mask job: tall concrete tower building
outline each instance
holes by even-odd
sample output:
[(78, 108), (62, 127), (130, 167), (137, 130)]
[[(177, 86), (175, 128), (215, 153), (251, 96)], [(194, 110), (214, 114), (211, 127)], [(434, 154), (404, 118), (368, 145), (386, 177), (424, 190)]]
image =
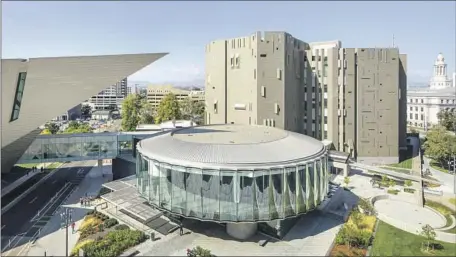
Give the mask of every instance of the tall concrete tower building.
[(398, 48), (343, 48), (340, 41), (308, 43), (295, 38), (285, 32), (257, 32), (249, 36), (210, 42), (206, 47), (206, 120), (207, 124), (234, 123), (272, 126), (309, 135), (318, 139), (330, 141), (336, 150), (350, 152), (358, 161), (373, 164), (395, 163), (399, 161), (399, 151), (406, 148), (406, 56), (399, 54)]

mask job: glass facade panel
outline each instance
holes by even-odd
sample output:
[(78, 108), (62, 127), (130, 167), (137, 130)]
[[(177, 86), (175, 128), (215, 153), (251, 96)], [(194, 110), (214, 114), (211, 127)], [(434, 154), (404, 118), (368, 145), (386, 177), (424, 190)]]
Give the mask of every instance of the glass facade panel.
[(315, 163), (315, 168), (314, 187), (314, 192), (315, 206), (317, 206), (320, 202), (320, 185), (321, 169), (321, 165), (319, 160), (318, 159)]
[(307, 181), (306, 186), (307, 184), (307, 191), (306, 191), (308, 196), (307, 200), (307, 206), (308, 210), (314, 209), (315, 205), (314, 190), (314, 181), (315, 176), (314, 171), (315, 171), (313, 162), (311, 162), (307, 164), (307, 176), (306, 174)]
[(235, 171), (221, 170), (220, 173), (221, 178), (220, 183), (220, 221), (237, 221), (237, 205), (234, 198), (235, 194), (236, 187)]
[(160, 169), (158, 181), (159, 179), (159, 191), (160, 207), (166, 209), (171, 209), (172, 187), (171, 189), (172, 181), (172, 166), (165, 163), (160, 163), (159, 169), (159, 171)]
[(254, 209), (258, 209), (258, 216), (257, 220), (269, 220), (269, 212), (270, 208), (269, 207), (270, 203), (269, 196), (270, 170), (256, 170), (254, 174), (255, 176), (255, 192)]
[(296, 205), (297, 213), (305, 213), (307, 210), (307, 193), (306, 195), (307, 183), (306, 178), (307, 169), (306, 165), (299, 165), (298, 168), (297, 191), (298, 195), (297, 196), (297, 201)]
[(171, 179), (172, 183), (172, 206), (171, 210), (176, 213), (179, 214), (186, 214), (185, 209), (186, 211), (186, 203), (187, 201), (186, 196), (186, 192), (185, 181), (184, 181), (186, 173), (184, 167), (178, 166), (173, 166), (172, 171), (172, 175)]
[(202, 187), (202, 173), (201, 169), (193, 168), (186, 168), (186, 176), (185, 180), (187, 197), (187, 203), (186, 216), (193, 217), (202, 218), (202, 199), (201, 195)]
[(151, 161), (151, 168), (149, 169), (150, 179), (151, 188), (150, 189), (149, 196), (150, 202), (156, 205), (160, 206), (159, 201), (160, 203), (160, 190), (159, 192), (160, 186), (160, 163), (156, 161)]
[(253, 207), (255, 191), (253, 190), (254, 186), (253, 171), (244, 171), (240, 170), (237, 172), (238, 184), (239, 185), (236, 197), (237, 209), (237, 220), (244, 221), (254, 221), (254, 209)]
[(270, 189), (269, 193), (270, 205), (270, 219), (275, 219), (282, 218), (284, 217), (283, 212), (283, 184), (283, 169), (271, 169), (270, 180)]
[(284, 217), (288, 217), (296, 215), (297, 211), (296, 206), (296, 186), (297, 182), (296, 177), (296, 167), (287, 167), (285, 168), (284, 179), (284, 190), (283, 197), (284, 213)]
[(220, 185), (220, 178), (218, 170), (203, 170), (202, 173), (202, 219), (219, 220), (219, 211), (220, 207), (219, 203)]
[(147, 199), (149, 199), (149, 161), (143, 157), (141, 155), (140, 162), (140, 167), (141, 185), (139, 188), (141, 195), (145, 197)]

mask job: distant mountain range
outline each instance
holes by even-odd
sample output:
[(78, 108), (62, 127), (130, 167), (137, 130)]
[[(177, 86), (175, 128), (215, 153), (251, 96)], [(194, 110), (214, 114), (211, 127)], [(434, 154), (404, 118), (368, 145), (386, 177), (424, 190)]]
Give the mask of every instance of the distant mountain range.
[[(128, 81), (128, 84), (137, 84), (139, 88), (144, 88), (148, 86), (149, 85), (163, 85), (170, 84), (180, 88), (186, 89), (197, 88), (204, 88), (205, 83), (204, 79), (195, 79), (195, 80), (184, 82), (180, 81), (176, 82), (171, 81), (161, 82), (153, 83), (155, 82), (139, 81)], [(425, 82), (413, 82), (413, 81), (408, 83), (408, 87), (410, 88), (419, 87), (427, 87), (429, 83)]]
[(174, 81), (176, 82), (171, 81), (157, 82), (137, 81), (128, 81), (128, 84), (131, 85), (137, 84), (139, 88), (144, 88), (148, 86), (149, 85), (173, 85), (176, 87), (188, 89), (193, 88), (204, 88), (205, 83), (204, 79), (196, 79), (194, 80), (185, 82), (179, 81)]

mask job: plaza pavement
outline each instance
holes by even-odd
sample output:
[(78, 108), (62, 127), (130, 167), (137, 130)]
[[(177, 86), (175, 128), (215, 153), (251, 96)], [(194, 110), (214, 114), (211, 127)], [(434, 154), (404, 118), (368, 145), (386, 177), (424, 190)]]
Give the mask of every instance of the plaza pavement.
[[(72, 209), (72, 214), (73, 220), (76, 224), (75, 229), (77, 230), (81, 224), (87, 212), (93, 209), (95, 205), (88, 207), (80, 207), (79, 199), (87, 194), (90, 195), (96, 195), (101, 188), (102, 184), (112, 180), (111, 165), (105, 165), (102, 172), (97, 166), (94, 166), (84, 179), (80, 185), (68, 198), (64, 205), (64, 206)], [(42, 230), (41, 234), (35, 242), (28, 245), (23, 251), (18, 253), (18, 255), (27, 256), (44, 256), (45, 251), (47, 256), (65, 256), (65, 229), (61, 229), (60, 212), (56, 210), (56, 212), (47, 224)], [(69, 227), (68, 247), (69, 253), (74, 248), (79, 238), (79, 233), (72, 233)], [(102, 173), (106, 175), (103, 178)]]

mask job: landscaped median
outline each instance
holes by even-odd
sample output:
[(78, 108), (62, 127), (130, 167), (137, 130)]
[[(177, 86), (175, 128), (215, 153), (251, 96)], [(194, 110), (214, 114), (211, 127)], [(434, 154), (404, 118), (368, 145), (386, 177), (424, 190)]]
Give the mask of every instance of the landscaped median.
[(85, 256), (95, 257), (118, 256), (128, 249), (145, 241), (147, 237), (144, 232), (136, 230), (132, 230), (127, 226), (123, 224), (119, 224), (117, 220), (109, 217), (102, 213), (95, 211), (91, 211), (86, 216), (79, 228), (80, 237), (78, 242), (71, 252), (71, 256), (78, 256), (80, 250), (82, 249)]

